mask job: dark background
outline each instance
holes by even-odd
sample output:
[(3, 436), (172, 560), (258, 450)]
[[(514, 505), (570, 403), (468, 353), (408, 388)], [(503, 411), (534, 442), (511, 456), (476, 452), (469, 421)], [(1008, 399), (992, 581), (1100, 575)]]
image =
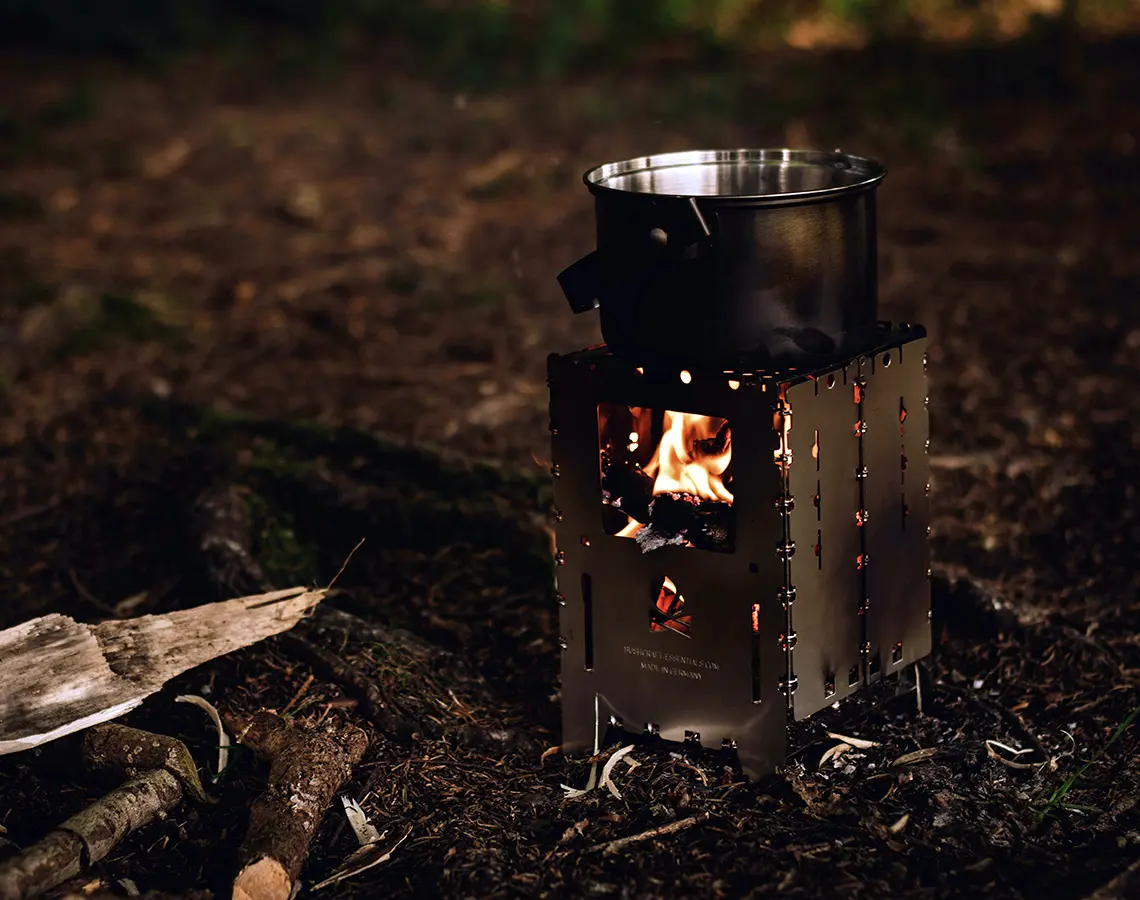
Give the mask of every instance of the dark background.
[[(1134, 730), (1117, 731), (1138, 703), (1137, 522), (1140, 309), (1138, 303), (1140, 13), (1124, 2), (750, 2), (746, 0), (377, 2), (0, 2), (0, 626), (56, 610), (88, 622), (208, 601), (188, 512), (198, 491), (217, 482), (239, 485), (255, 518), (257, 557), (278, 582), (327, 582), (361, 535), (370, 538), (342, 582), (357, 612), (416, 631), (478, 667), (510, 720), (546, 744), (558, 743), (556, 638), (542, 521), (548, 446), (544, 357), (597, 341), (596, 320), (570, 315), (553, 277), (592, 247), (592, 208), (579, 173), (596, 162), (698, 146), (838, 146), (888, 163), (879, 203), (881, 312), (929, 327), (940, 712), (845, 723), (883, 746), (817, 770), (822, 744), (796, 758), (805, 768), (757, 786), (710, 786), (662, 753), (627, 777), (626, 797), (562, 803), (558, 782), (585, 783), (584, 763), (517, 756), (506, 764), (461, 754), (427, 770), (381, 740), (366, 769), (386, 774), (365, 808), (388, 823), (416, 823), (415, 839), (355, 889), (420, 895), (731, 896), (780, 890), (792, 896), (1084, 896), (1136, 858), (1140, 774)], [(224, 887), (241, 830), (223, 812), (245, 808), (264, 777), (247, 762), (216, 813), (188, 812), (125, 843), (104, 870), (154, 888)], [(15, 842), (29, 842), (98, 791), (28, 753), (0, 761), (0, 820)], [(271, 642), (181, 684), (239, 710), (285, 704), (309, 673)], [(586, 852), (590, 845), (705, 810), (712, 825), (613, 859)], [(213, 757), (198, 714), (174, 708), (164, 692), (136, 722), (186, 739), (202, 761)], [(1028, 772), (989, 759), (984, 740), (1043, 747), (1049, 764)], [(307, 877), (322, 878), (352, 847), (325, 823)], [(902, 753), (934, 746), (937, 757), (875, 782)]]

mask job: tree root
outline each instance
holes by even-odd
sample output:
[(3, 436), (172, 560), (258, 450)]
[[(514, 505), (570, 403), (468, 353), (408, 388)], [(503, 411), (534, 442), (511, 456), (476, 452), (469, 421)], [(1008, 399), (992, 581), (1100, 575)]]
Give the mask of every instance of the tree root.
[(291, 896), (318, 825), (335, 794), (364, 755), (369, 742), (362, 730), (332, 727), (294, 727), (273, 713), (261, 712), (246, 721), (227, 716), (228, 725), (236, 735), (237, 741), (270, 761), (270, 770), (266, 792), (252, 805), (247, 835), (241, 849), (242, 867), (233, 885), (233, 900), (287, 900)]

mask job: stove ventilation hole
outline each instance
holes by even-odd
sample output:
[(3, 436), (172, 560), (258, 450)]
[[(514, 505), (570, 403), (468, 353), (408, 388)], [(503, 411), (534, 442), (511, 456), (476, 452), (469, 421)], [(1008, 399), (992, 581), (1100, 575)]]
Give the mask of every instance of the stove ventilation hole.
[(594, 665), (594, 639), (593, 616), (592, 577), (588, 574), (582, 574), (581, 579), (584, 621), (583, 625), (584, 637), (584, 669), (592, 672)]
[(892, 648), (892, 665), (896, 665), (902, 662), (903, 658), (903, 642), (899, 642)]
[(822, 531), (817, 529), (817, 540), (813, 548), (817, 561), (817, 566), (819, 570), (822, 570)]
[(751, 654), (751, 687), (752, 703), (759, 703), (761, 699), (761, 675), (760, 642), (760, 604), (754, 603), (751, 608), (751, 625), (752, 631)]
[(907, 458), (905, 452), (905, 423), (907, 416), (904, 397), (900, 396), (899, 401), (900, 447), (900, 493), (901, 515), (901, 530), (905, 531), (909, 509), (906, 499), (906, 480)]
[(848, 687), (855, 687), (859, 682), (859, 670), (857, 666), (852, 666), (849, 671), (848, 676)]
[(870, 658), (869, 669), (870, 677), (877, 677), (881, 671), (881, 654), (877, 650), (874, 655)]
[(687, 638), (691, 637), (692, 615), (682, 615), (685, 608), (685, 600), (672, 580), (666, 576), (652, 591), (653, 604), (650, 608), (650, 631), (655, 632), (671, 631)]
[(825, 672), (824, 687), (824, 694), (825, 698), (829, 698), (835, 694), (836, 690), (835, 672)]

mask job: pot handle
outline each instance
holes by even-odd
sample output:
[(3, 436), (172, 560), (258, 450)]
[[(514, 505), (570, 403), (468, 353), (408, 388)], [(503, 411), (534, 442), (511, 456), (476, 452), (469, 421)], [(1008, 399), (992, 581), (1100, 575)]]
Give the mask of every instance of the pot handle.
[(678, 223), (672, 236), (664, 228), (656, 227), (647, 232), (643, 247), (599, 248), (566, 268), (556, 277), (574, 313), (582, 313), (597, 308), (604, 296), (636, 289), (638, 283), (661, 277), (681, 260), (694, 257), (698, 248), (711, 245), (711, 231), (694, 198), (689, 197), (687, 204), (693, 218)]

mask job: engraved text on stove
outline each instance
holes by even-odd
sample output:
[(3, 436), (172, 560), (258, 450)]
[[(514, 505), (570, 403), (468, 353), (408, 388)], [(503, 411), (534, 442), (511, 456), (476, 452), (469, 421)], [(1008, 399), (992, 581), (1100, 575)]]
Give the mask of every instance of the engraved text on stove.
[(701, 680), (704, 672), (713, 672), (721, 670), (719, 664), (712, 661), (664, 651), (653, 650), (626, 645), (622, 651), (627, 655), (639, 658), (641, 669), (662, 675), (687, 678), (694, 680)]

